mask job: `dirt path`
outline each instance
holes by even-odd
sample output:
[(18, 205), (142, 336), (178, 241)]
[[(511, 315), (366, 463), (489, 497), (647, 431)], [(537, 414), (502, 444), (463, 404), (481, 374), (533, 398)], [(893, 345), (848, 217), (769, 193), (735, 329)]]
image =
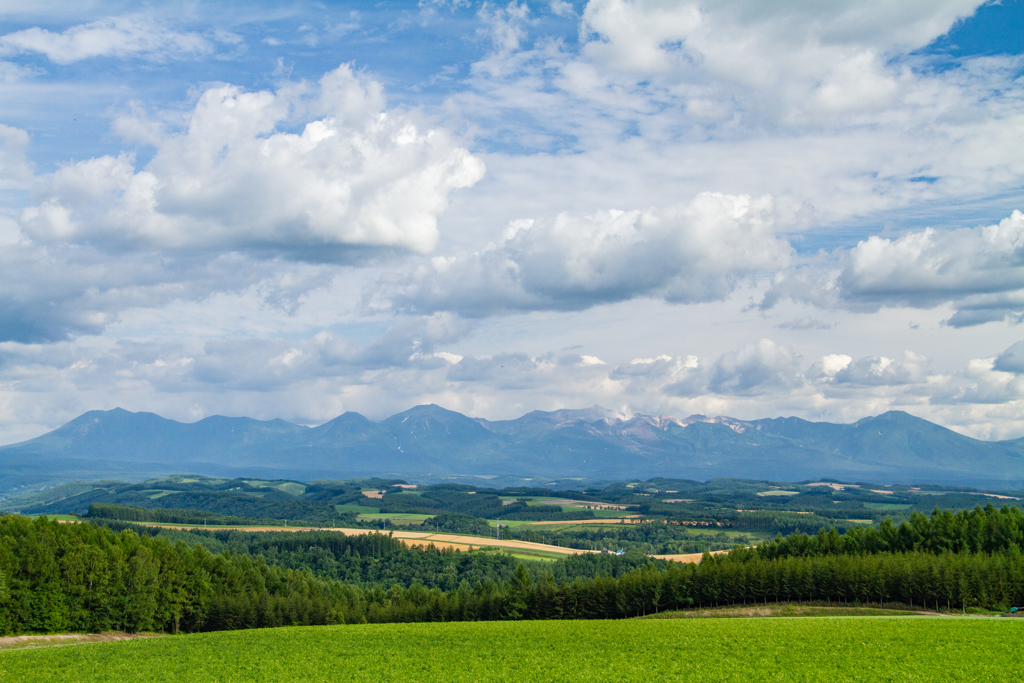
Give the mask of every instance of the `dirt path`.
[(146, 638), (160, 637), (160, 634), (133, 634), (113, 632), (98, 634), (62, 634), (40, 635), (28, 635), (0, 637), (0, 650), (76, 644), (82, 643), (105, 642)]

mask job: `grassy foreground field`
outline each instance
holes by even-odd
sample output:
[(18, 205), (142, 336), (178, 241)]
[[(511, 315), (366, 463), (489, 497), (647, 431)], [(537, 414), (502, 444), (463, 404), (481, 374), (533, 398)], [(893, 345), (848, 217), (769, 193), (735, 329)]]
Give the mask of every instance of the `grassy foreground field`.
[(1020, 646), (1024, 632), (1024, 620), (988, 618), (847, 618), (707, 619), (400, 624), (251, 630), (0, 652), (0, 679), (26, 681), (437, 681), (813, 681), (1016, 681), (1024, 679)]

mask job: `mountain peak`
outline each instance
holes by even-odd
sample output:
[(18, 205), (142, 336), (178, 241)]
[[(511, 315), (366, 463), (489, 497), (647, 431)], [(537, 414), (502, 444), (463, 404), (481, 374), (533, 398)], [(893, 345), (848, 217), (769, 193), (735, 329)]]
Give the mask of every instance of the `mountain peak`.
[(1024, 442), (983, 442), (957, 433), (902, 411), (892, 411), (848, 425), (809, 421), (793, 417), (746, 421), (724, 416), (692, 415), (686, 418), (619, 413), (599, 406), (578, 410), (534, 411), (517, 419), (488, 422), (431, 404), (417, 406), (377, 423), (351, 411), (312, 429), (279, 420), (267, 421), (215, 416), (193, 423), (176, 422), (153, 414), (123, 410), (91, 411), (36, 439), (0, 448), (0, 492), (15, 486), (57, 480), (166, 475), (189, 471), (210, 476), (259, 476), (298, 479), (388, 475), (412, 476), (416, 473), (598, 478), (603, 479), (665, 477), (706, 480), (718, 476), (794, 482), (824, 477), (874, 482), (1012, 487), (1024, 486)]

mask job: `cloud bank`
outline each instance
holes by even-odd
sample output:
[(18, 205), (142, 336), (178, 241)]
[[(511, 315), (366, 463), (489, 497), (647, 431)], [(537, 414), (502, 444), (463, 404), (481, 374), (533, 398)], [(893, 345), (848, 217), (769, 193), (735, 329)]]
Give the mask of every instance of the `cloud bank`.
[(124, 58), (138, 55), (154, 60), (193, 58), (211, 54), (214, 49), (213, 44), (200, 34), (193, 32), (180, 32), (162, 27), (143, 17), (122, 16), (108, 18), (72, 27), (59, 33), (35, 27), (0, 36), (0, 54), (29, 53), (41, 54), (54, 63), (64, 65), (91, 58), (104, 57)]
[(852, 249), (838, 251), (824, 264), (781, 273), (760, 305), (767, 310), (783, 299), (806, 302), (825, 308), (845, 308), (868, 311), (884, 306), (928, 308), (951, 303), (956, 310), (946, 323), (953, 327), (966, 327), (1004, 319), (1018, 324), (1024, 317), (1024, 213), (1015, 210), (1010, 216), (993, 225), (940, 232), (932, 229), (910, 232), (896, 239), (873, 236), (860, 242)]
[(518, 220), (511, 223), (499, 243), (472, 254), (437, 257), (392, 286), (389, 304), (400, 311), (419, 312), (450, 310), (469, 316), (485, 316), (504, 311), (581, 310), (595, 305), (641, 297), (659, 297), (674, 303), (706, 302), (726, 298), (744, 279), (785, 266), (791, 255), (790, 245), (774, 235), (772, 199), (704, 193), (687, 204), (643, 210), (608, 210), (585, 216), (559, 215), (552, 220)]
[[(447, 208), (449, 192), (474, 185), (484, 174), (484, 165), (439, 129), (420, 130), (408, 116), (385, 110), (381, 85), (359, 77), (345, 65), (321, 78), (315, 89), (294, 87), (251, 93), (230, 85), (207, 90), (199, 98), (185, 131), (160, 140), (151, 162), (137, 170), (130, 155), (105, 156), (65, 166), (54, 174), (41, 203), (22, 212), (22, 226), (28, 236), (39, 243), (87, 243), (111, 251), (148, 249), (259, 252), (274, 252), (305, 260), (344, 260), (353, 247), (391, 247), (427, 253), (438, 243), (437, 218)], [(294, 133), (279, 129), (289, 124), (302, 130)]]
[(29, 423), (41, 431), (86, 409), (122, 406), (188, 419), (219, 412), (319, 422), (351, 408), (378, 418), (427, 401), (489, 418), (598, 403), (625, 413), (782, 415), (846, 421), (898, 407), (978, 436), (1019, 436), (1024, 367), (1018, 324), (1024, 318), (1023, 209), (1024, 56), (1007, 49), (946, 50), (960, 29), (1014, 8), (961, 0), (767, 5), (737, 0), (714, 3), (625, 0), (478, 3), (431, 0), (408, 12), (327, 5), (146, 7), (129, 16), (102, 2), (84, 13), (60, 6), (11, 8), (0, 52), (0, 248), (0, 436)]

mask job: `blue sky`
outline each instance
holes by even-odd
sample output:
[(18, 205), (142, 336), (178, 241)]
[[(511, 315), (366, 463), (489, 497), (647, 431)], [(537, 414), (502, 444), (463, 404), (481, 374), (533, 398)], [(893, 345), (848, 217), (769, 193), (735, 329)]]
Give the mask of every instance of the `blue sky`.
[(425, 0), (418, 3), (58, 3), (0, 8), (0, 399), (0, 442), (35, 436), (87, 410), (119, 406), (188, 421), (220, 413), (318, 423), (351, 409), (377, 419), (426, 401), (487, 418), (510, 418), (531, 410), (601, 405), (627, 413), (797, 417), (846, 421), (898, 408), (981, 438), (1022, 437), (1024, 303), (1024, 1), (776, 3), (627, 0), (488, 2)]

